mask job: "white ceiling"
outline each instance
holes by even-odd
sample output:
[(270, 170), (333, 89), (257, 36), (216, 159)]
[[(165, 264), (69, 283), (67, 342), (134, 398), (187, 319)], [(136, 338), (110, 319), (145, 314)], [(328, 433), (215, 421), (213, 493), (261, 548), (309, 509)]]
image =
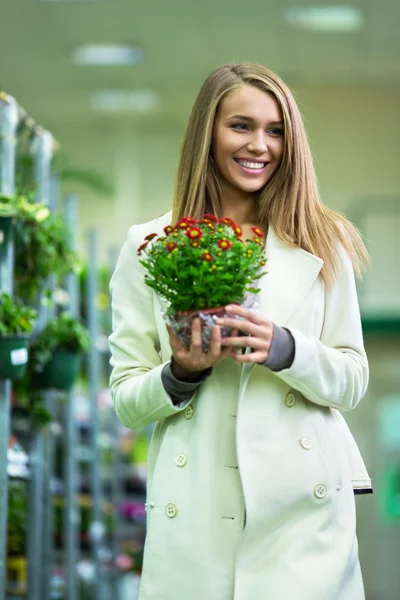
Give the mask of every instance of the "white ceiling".
[[(150, 0), (140, 3), (134, 0), (55, 1), (37, 0), (0, 0), (0, 88), (14, 96), (35, 119), (46, 128), (49, 123), (80, 124), (85, 131), (111, 127), (116, 120), (138, 119), (149, 126), (161, 123), (180, 126), (185, 121), (196, 91), (210, 70), (223, 62), (248, 60), (264, 63), (280, 73), (290, 85), (364, 83), (379, 85), (383, 82), (400, 83), (400, 0), (356, 0), (350, 3), (362, 9), (366, 20), (366, 27), (358, 33), (322, 34), (294, 30), (284, 22), (283, 13), (287, 7), (315, 4), (334, 4), (334, 1), (264, 0), (167, 0)], [(88, 103), (92, 92), (99, 89), (128, 89), (147, 88), (160, 95), (162, 103), (156, 114), (143, 117), (128, 113), (117, 116), (94, 113)], [(144, 47), (146, 58), (142, 64), (129, 67), (80, 67), (72, 64), (71, 51), (80, 44), (133, 43)]]

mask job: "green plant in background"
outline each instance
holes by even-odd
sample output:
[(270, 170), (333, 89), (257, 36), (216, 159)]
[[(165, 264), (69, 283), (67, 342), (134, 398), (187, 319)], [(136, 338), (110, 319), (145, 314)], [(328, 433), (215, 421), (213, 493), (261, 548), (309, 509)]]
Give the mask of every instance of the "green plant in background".
[(11, 299), (11, 296), (5, 293), (0, 293), (0, 336), (15, 334), (31, 333), (37, 317), (37, 312), (33, 309), (31, 307), (23, 306), (20, 301)]
[(8, 506), (8, 518), (7, 553), (10, 555), (24, 555), (26, 547), (27, 523), (28, 512), (26, 483), (22, 481), (16, 481), (10, 480), (8, 490), (9, 495)]
[(0, 197), (0, 218), (3, 217), (12, 217), (16, 215), (16, 211), (14, 207), (10, 205), (9, 201), (5, 202), (1, 199), (5, 197)]
[(0, 203), (11, 207), (16, 211), (15, 234), (15, 273), (16, 293), (26, 303), (31, 304), (35, 302), (39, 289), (49, 292), (46, 287), (50, 276), (61, 278), (70, 272), (78, 270), (80, 263), (77, 255), (70, 247), (70, 235), (66, 223), (60, 215), (51, 213), (44, 204), (32, 202), (28, 196), (18, 195), (11, 197), (0, 196)]
[(260, 290), (254, 289), (254, 281), (261, 277), (260, 268), (265, 265), (264, 248), (261, 240), (263, 233), (258, 227), (252, 227), (253, 239), (244, 241), (241, 237), (243, 231), (232, 219), (226, 218), (219, 219), (212, 215), (207, 214), (200, 221), (184, 216), (174, 228), (170, 225), (164, 228), (165, 236), (160, 237), (156, 234), (147, 235), (138, 251), (140, 262), (146, 270), (145, 283), (170, 303), (170, 312), (204, 309), (224, 306), (231, 303), (241, 303), (247, 291), (255, 293)]
[(31, 375), (41, 373), (52, 358), (56, 350), (60, 348), (79, 353), (85, 352), (89, 349), (90, 343), (90, 336), (88, 331), (79, 319), (65, 313), (61, 313), (60, 315), (49, 321), (45, 327), (33, 341), (31, 347), (29, 364), (28, 369)]
[(60, 278), (71, 272), (79, 269), (79, 260), (77, 255), (70, 247), (70, 235), (66, 223), (60, 215), (51, 213), (45, 204), (31, 202), (27, 196), (18, 195), (11, 197), (0, 196), (0, 203), (9, 205), (16, 210), (15, 235), (15, 281), (18, 296), (29, 304), (34, 303), (39, 289), (45, 290), (51, 275)]

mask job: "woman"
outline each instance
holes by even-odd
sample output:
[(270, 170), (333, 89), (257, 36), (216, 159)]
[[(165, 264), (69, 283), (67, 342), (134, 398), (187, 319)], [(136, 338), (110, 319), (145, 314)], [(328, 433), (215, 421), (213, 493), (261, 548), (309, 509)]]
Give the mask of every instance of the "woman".
[[(366, 392), (368, 376), (353, 269), (360, 275), (369, 258), (357, 231), (345, 218), (321, 205), (311, 156), (300, 114), (290, 91), (274, 73), (257, 64), (224, 65), (210, 74), (199, 93), (190, 116), (180, 160), (172, 212), (149, 223), (131, 227), (112, 279), (113, 315), (111, 388), (116, 412), (123, 424), (136, 430), (157, 421), (149, 452), (147, 501), (147, 532), (140, 600), (342, 600), (363, 600), (364, 594), (356, 541), (354, 492), (371, 491), (369, 476), (340, 411), (353, 409)], [(267, 275), (261, 279), (258, 312), (231, 307), (243, 320), (224, 319), (214, 329), (210, 352), (201, 352), (199, 321), (193, 323), (191, 348), (187, 351), (163, 321), (158, 297), (144, 283), (144, 274), (136, 252), (146, 234), (156, 232), (185, 215), (200, 219), (207, 212), (234, 219), (246, 233), (256, 225), (266, 232)], [(221, 341), (220, 324), (235, 326), (234, 335)]]

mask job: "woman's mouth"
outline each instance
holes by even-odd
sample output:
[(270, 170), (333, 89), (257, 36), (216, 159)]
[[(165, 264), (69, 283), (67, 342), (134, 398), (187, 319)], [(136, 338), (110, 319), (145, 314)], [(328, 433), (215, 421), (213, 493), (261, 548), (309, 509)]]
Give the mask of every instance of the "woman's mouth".
[(252, 175), (259, 175), (263, 173), (266, 167), (269, 163), (262, 161), (249, 160), (241, 159), (234, 159), (237, 163), (241, 170), (246, 173)]

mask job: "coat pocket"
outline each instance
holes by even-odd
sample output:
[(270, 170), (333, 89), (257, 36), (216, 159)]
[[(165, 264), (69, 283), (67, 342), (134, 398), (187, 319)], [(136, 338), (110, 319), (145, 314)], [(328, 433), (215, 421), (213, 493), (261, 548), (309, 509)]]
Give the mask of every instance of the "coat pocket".
[(355, 494), (373, 493), (371, 480), (357, 444), (344, 418), (340, 412), (334, 409), (331, 409), (332, 416), (336, 424), (336, 427), (339, 432), (345, 452), (344, 453), (346, 462), (351, 479), (353, 489)]

